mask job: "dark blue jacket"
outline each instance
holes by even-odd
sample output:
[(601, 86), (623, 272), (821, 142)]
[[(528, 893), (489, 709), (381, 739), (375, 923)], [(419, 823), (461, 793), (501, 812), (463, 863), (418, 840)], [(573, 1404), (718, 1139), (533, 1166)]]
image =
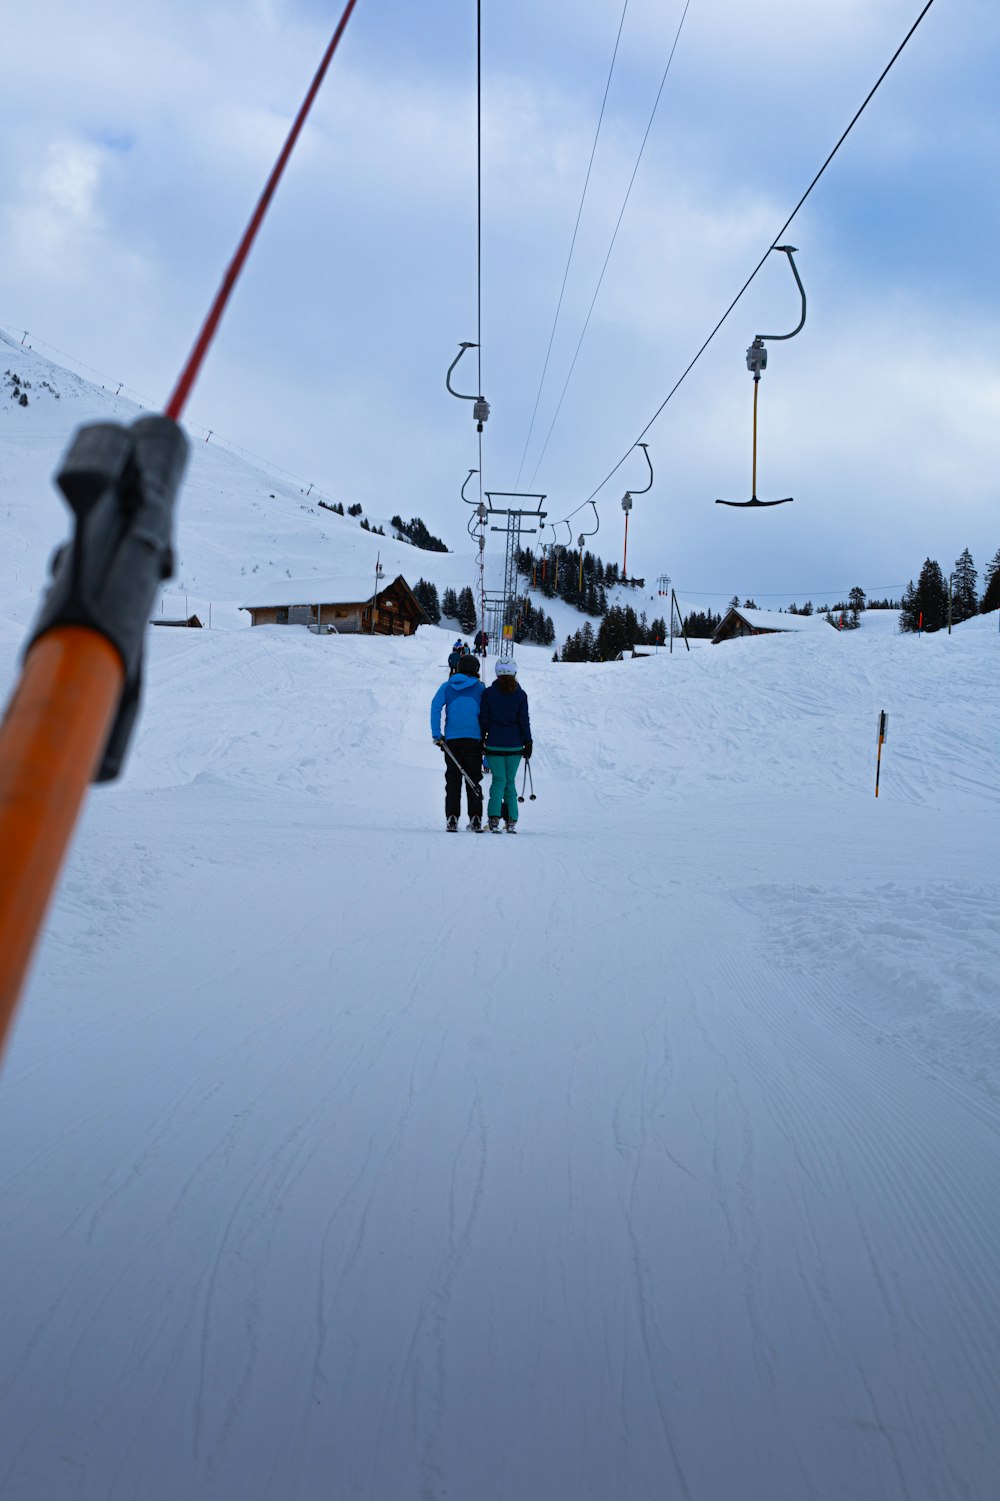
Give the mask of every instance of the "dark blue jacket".
[(519, 684), (513, 693), (506, 693), (495, 683), (485, 690), (479, 706), (482, 731), (487, 750), (521, 749), (532, 740), (527, 694)]

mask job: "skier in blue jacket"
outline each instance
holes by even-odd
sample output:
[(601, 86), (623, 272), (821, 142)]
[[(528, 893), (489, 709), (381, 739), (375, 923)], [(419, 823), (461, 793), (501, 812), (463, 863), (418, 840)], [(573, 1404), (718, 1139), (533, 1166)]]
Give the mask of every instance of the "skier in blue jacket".
[[(482, 829), (483, 796), (481, 787), (483, 748), (479, 709), (485, 690), (479, 677), (480, 665), (477, 657), (467, 654), (460, 659), (457, 669), (438, 689), (431, 703), (430, 720), (432, 738), (445, 754), (446, 787), (445, 792), (446, 829), (450, 832), (457, 831), (461, 808), (461, 788), (465, 778), (470, 829), (479, 833)], [(444, 734), (441, 729), (442, 708), (445, 716)]]
[(501, 809), (506, 806), (505, 826), (508, 833), (516, 833), (517, 809), (516, 774), (522, 757), (529, 760), (533, 750), (527, 695), (516, 680), (516, 664), (511, 659), (497, 659), (495, 666), (495, 681), (483, 694), (480, 706), (480, 716), (486, 759), (491, 775), (488, 814), (490, 831), (499, 832)]

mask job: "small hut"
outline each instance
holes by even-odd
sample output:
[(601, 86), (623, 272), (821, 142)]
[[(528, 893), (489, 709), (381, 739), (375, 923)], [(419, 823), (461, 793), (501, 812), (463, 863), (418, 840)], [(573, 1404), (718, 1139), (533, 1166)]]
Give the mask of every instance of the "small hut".
[(172, 618), (156, 617), (150, 621), (150, 625), (165, 627), (196, 628), (203, 628), (203, 624), (197, 614), (193, 614), (186, 618)]
[(286, 580), (263, 585), (254, 591), (253, 602), (239, 608), (249, 611), (252, 626), (271, 624), (305, 626), (322, 634), (412, 635), (421, 624), (429, 623), (426, 613), (405, 579), (400, 575), (375, 590), (372, 577), (342, 577), (330, 579)]
[(806, 616), (795, 614), (738, 607), (733, 606), (726, 614), (716, 629), (712, 637), (713, 644), (739, 637), (754, 636), (777, 633), (807, 633), (826, 627), (828, 623), (823, 615)]

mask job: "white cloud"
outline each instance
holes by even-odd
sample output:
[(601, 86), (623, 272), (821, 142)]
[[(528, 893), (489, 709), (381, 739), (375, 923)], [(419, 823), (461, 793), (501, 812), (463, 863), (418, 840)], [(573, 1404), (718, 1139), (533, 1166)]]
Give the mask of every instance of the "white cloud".
[[(793, 565), (878, 556), (909, 575), (939, 517), (986, 537), (996, 456), (997, 300), (987, 246), (995, 242), (989, 195), (1000, 116), (987, 68), (999, 23), (987, 5), (972, 0), (960, 11), (937, 7), (793, 229), (811, 308), (803, 337), (775, 351), (762, 393), (761, 482), (803, 498), (769, 517), (724, 517), (713, 496), (749, 484), (749, 379), (742, 360), (753, 331), (794, 321), (796, 293), (782, 258), (774, 257), (652, 433), (658, 486), (634, 517), (636, 561), (702, 582), (717, 570), (730, 588), (754, 589)], [(459, 485), (477, 450), (469, 413), (444, 393), (443, 373), (461, 338), (475, 337), (475, 157), (472, 32), (450, 13), (390, 1), (358, 9), (193, 397), (190, 416), (334, 492), (416, 514), (460, 541)], [(100, 0), (84, 9), (56, 0), (47, 7), (18, 7), (5, 30), (0, 313), (152, 396), (166, 394), (186, 353), (322, 50), (329, 16), (295, 0), (147, 6)], [(541, 481), (552, 496), (553, 514), (578, 504), (631, 442), (749, 272), (916, 12), (911, 0), (855, 0), (833, 7), (695, 0)], [(494, 413), (486, 433), (490, 484), (511, 484), (523, 445), (603, 89), (619, 5), (512, 0), (500, 22), (487, 8), (484, 120), (484, 374)], [(633, 0), (539, 421), (543, 434), (574, 346), (681, 9)], [(952, 477), (961, 499), (939, 502)]]

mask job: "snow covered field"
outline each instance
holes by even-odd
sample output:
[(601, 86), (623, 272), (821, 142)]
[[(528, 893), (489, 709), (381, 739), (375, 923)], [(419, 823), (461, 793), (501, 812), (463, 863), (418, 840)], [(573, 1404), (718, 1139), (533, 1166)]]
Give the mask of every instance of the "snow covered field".
[[(536, 734), (535, 790), (516, 839), (443, 835), (443, 771), (426, 720), (451, 633), (424, 628), (414, 640), (316, 638), (297, 628), (241, 629), (246, 576), (366, 571), (381, 554), (408, 576), (465, 584), (469, 562), (374, 539), (222, 453), (200, 444), (180, 513), (182, 586), (213, 600), (214, 630), (150, 632), (146, 708), (124, 781), (93, 791), (0, 1078), (0, 1492), (3, 1501), (370, 1498), (374, 1501), (641, 1501), (986, 1501), (1000, 1493), (1000, 1198), (1000, 893), (995, 858), (1000, 795), (997, 616), (916, 641), (872, 614), (857, 633), (762, 638), (606, 666), (555, 665), (541, 649), (519, 651)], [(48, 481), (66, 429), (109, 400), (55, 371), (62, 400), (0, 411), (0, 683), (10, 684), (47, 553), (65, 528)], [(890, 713), (879, 800), (872, 797), (878, 710)]]

